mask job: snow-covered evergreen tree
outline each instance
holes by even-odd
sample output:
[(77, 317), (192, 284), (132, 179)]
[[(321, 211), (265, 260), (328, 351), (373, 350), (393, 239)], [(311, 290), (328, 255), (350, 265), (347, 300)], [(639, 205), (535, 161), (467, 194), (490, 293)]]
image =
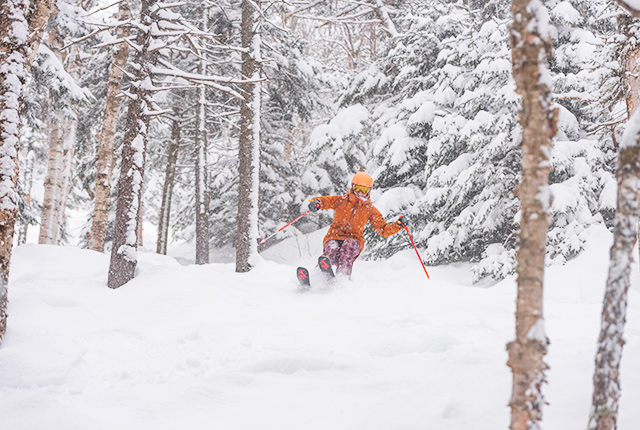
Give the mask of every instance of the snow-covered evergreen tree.
[[(400, 19), (401, 34), (391, 39), (384, 53), (368, 70), (357, 76), (341, 99), (343, 109), (363, 105), (370, 114), (371, 130), (358, 140), (366, 149), (368, 158), (366, 168), (375, 176), (374, 202), (387, 217), (403, 213), (413, 218), (412, 229), (419, 245), (425, 249), (424, 259), (432, 264), (460, 261), (475, 261), (474, 278), (476, 282), (485, 277), (499, 279), (513, 272), (519, 209), (515, 192), (520, 176), (519, 130), (516, 113), (519, 100), (514, 91), (508, 42), (509, 2), (504, 0), (450, 2), (435, 0), (426, 7)], [(610, 191), (612, 183), (610, 144), (589, 139), (587, 131), (594, 118), (582, 110), (585, 102), (559, 105), (559, 135), (551, 153), (554, 169), (550, 178), (554, 200), (550, 209), (552, 220), (548, 243), (548, 261), (564, 262), (582, 249), (582, 232), (587, 225), (603, 221), (600, 212), (611, 215)], [(560, 47), (559, 57), (554, 64), (553, 77), (563, 94), (585, 93), (595, 90), (591, 80), (582, 80), (588, 57), (584, 55), (593, 36), (585, 22), (592, 7), (574, 8), (571, 2), (553, 2), (554, 38)], [(409, 244), (401, 234), (384, 241), (369, 231), (366, 257), (386, 256)], [(582, 11), (577, 14), (567, 13), (576, 8)]]

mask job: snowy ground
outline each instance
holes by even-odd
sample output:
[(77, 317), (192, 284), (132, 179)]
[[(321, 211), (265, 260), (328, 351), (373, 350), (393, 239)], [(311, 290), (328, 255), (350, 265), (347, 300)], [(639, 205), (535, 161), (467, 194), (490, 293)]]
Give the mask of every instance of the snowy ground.
[[(492, 430), (508, 428), (511, 375), (504, 345), (514, 337), (515, 283), (513, 277), (489, 288), (473, 287), (467, 265), (430, 267), (428, 281), (411, 249), (383, 262), (357, 261), (353, 280), (332, 288), (320, 287), (308, 293), (298, 293), (293, 270), (299, 262), (309, 264), (318, 251), (320, 236), (292, 239), (262, 254), (265, 258), (253, 272), (236, 275), (233, 264), (182, 265), (172, 258), (142, 252), (137, 278), (116, 291), (106, 288), (108, 256), (76, 248), (28, 245), (15, 249), (10, 284), (9, 328), (0, 352), (0, 428), (15, 430), (38, 429), (104, 429), (381, 430)], [(545, 299), (546, 330), (551, 342), (547, 360), (551, 367), (544, 391), (547, 398), (543, 428), (547, 430), (585, 429), (590, 406), (594, 355), (611, 237), (605, 229), (592, 229), (589, 249), (575, 261), (547, 269)], [(640, 429), (640, 310), (638, 270), (634, 270), (622, 367), (622, 395), (619, 424), (620, 430)]]

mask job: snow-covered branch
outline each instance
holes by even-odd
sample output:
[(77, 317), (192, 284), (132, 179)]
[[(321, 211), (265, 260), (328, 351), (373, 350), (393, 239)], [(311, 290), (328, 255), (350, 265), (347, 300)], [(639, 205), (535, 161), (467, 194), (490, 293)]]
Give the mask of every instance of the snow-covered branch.
[(640, 17), (640, 0), (615, 0), (617, 4), (627, 11), (628, 12), (633, 16), (636, 17)]

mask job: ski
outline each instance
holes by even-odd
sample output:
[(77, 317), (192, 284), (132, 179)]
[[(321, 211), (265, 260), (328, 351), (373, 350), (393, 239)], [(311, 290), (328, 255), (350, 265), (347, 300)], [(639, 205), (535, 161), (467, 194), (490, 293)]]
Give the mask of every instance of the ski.
[[(331, 266), (330, 259), (325, 256), (321, 256), (318, 260), (318, 266), (320, 270), (323, 274), (326, 279), (326, 283), (329, 284), (335, 282), (335, 276)], [(296, 270), (296, 275), (299, 282), (301, 286), (305, 289), (309, 289), (311, 286), (310, 282), (309, 271), (304, 267), (298, 267)]]
[(302, 287), (307, 288), (311, 287), (310, 286), (309, 273), (307, 269), (303, 267), (298, 267), (296, 271), (297, 277)]
[(325, 256), (321, 256), (318, 260), (318, 266), (322, 272), (326, 276), (327, 280), (331, 282), (335, 280), (335, 275), (332, 268), (331, 262), (329, 258)]

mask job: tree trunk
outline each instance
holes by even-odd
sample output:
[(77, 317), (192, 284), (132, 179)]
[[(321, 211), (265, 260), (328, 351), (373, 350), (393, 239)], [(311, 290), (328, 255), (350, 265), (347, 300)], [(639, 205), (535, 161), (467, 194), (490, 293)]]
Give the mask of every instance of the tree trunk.
[(157, 54), (149, 49), (152, 38), (151, 32), (152, 22), (149, 9), (156, 4), (156, 0), (142, 0), (141, 5), (141, 24), (136, 42), (140, 49), (135, 56), (134, 63), (139, 66), (133, 69), (134, 76), (130, 90), (132, 97), (128, 103), (128, 107), (119, 181), (113, 244), (111, 255), (108, 279), (108, 287), (117, 288), (123, 285), (134, 277), (137, 264), (137, 225), (141, 208), (141, 200), (148, 135), (149, 119), (145, 112), (153, 109), (151, 92), (149, 88), (148, 81), (152, 75), (150, 70), (154, 65)]
[(27, 59), (28, 68), (31, 65), (36, 55), (43, 38), (50, 16), (58, 14), (57, 0), (37, 0), (32, 2), (26, 17), (29, 28), (29, 53)]
[[(195, 260), (196, 264), (209, 264), (209, 211), (207, 187), (208, 182), (207, 175), (207, 151), (206, 128), (206, 90), (204, 85), (198, 86), (198, 97), (196, 105), (196, 133), (195, 137), (196, 161), (196, 227), (196, 256)], [(203, 4), (202, 31), (206, 32), (208, 28), (208, 9)], [(201, 58), (198, 68), (198, 73), (204, 75), (207, 73), (205, 60)]]
[(56, 244), (58, 230), (55, 221), (55, 202), (56, 196), (60, 194), (57, 188), (60, 184), (59, 178), (61, 178), (63, 146), (61, 140), (60, 124), (61, 120), (59, 113), (53, 113), (49, 119), (49, 147), (47, 169), (44, 184), (44, 195), (40, 226), (39, 240), (38, 244)]
[(626, 318), (627, 296), (630, 285), (630, 274), (637, 233), (640, 199), (640, 111), (635, 112), (627, 127), (620, 150), (616, 175), (618, 184), (616, 213), (614, 221), (614, 242), (610, 251), (610, 262), (601, 319), (601, 328), (595, 362), (595, 371), (593, 379), (594, 388), (589, 426), (589, 430), (615, 430), (617, 426), (618, 405), (621, 393), (619, 375), (619, 369), (624, 343), (623, 335)]
[(56, 244), (60, 244), (65, 237), (66, 217), (66, 208), (71, 186), (71, 181), (73, 169), (73, 164), (75, 152), (75, 147), (77, 124), (77, 120), (68, 118), (63, 121), (66, 131), (66, 135), (63, 142), (62, 163), (62, 168), (59, 187), (60, 195), (56, 202), (54, 210), (55, 218), (55, 223), (57, 227), (56, 240)]
[(166, 255), (167, 251), (169, 223), (170, 219), (172, 194), (174, 185), (176, 167), (180, 142), (180, 126), (178, 120), (174, 119), (172, 125), (172, 137), (168, 152), (168, 157), (160, 211), (158, 225), (157, 253)]
[[(98, 145), (96, 171), (94, 209), (92, 216), (92, 222), (89, 234), (89, 249), (104, 253), (104, 245), (106, 234), (111, 191), (111, 183), (113, 171), (114, 155), (113, 145), (120, 105), (120, 100), (118, 96), (120, 92), (123, 72), (129, 52), (128, 44), (120, 43), (114, 50), (107, 86), (107, 98), (101, 132), (98, 136)], [(131, 14), (127, 1), (119, 4), (118, 21), (130, 20)], [(129, 30), (125, 27), (118, 27), (117, 32), (118, 39), (129, 37)]]
[[(239, 146), (239, 188), (236, 243), (236, 272), (248, 272), (257, 262), (259, 175), (261, 86), (259, 82), (243, 84), (243, 95), (245, 99), (241, 105), (241, 112)], [(252, 79), (257, 81), (260, 77), (261, 43), (260, 23), (253, 5), (261, 8), (261, 1), (242, 0), (242, 12), (241, 35), (242, 47), (246, 50), (242, 54), (242, 79)]]
[[(51, 244), (58, 245), (64, 235), (64, 230), (66, 221), (65, 210), (71, 183), (71, 177), (76, 138), (77, 122), (75, 118), (67, 117), (61, 112), (56, 112), (50, 120), (50, 141), (48, 165), (44, 186), (45, 190), (39, 240), (40, 244)], [(49, 34), (50, 48), (59, 60), (64, 63), (68, 56), (69, 60), (66, 69), (70, 76), (76, 79), (78, 66), (77, 59), (77, 47), (72, 47), (69, 55), (60, 51), (62, 44), (62, 37), (58, 31), (52, 28)]]
[(547, 83), (550, 79), (547, 63), (551, 53), (550, 37), (544, 29), (548, 28), (548, 22), (541, 22), (546, 16), (546, 11), (540, 2), (531, 2), (527, 0), (514, 0), (512, 8), (514, 19), (511, 31), (511, 39), (513, 71), (518, 93), (522, 95), (522, 108), (520, 114), (520, 123), (522, 127), (522, 178), (518, 193), (521, 203), (521, 225), (517, 257), (518, 291), (516, 313), (516, 339), (507, 345), (509, 356), (508, 364), (513, 373), (513, 384), (511, 402), (511, 430), (528, 430), (540, 428), (544, 400), (541, 390), (547, 367), (543, 360), (548, 344), (543, 322), (543, 280), (546, 236), (549, 224), (548, 209), (550, 204), (548, 184), (550, 165), (548, 156), (555, 131), (555, 114), (552, 110), (552, 98)]
[[(35, 161), (35, 153), (31, 150), (29, 150), (26, 157), (25, 166), (22, 179), (25, 196), (25, 200), (27, 209), (31, 209), (31, 197), (30, 195), (33, 183), (33, 173)], [(26, 244), (29, 223), (25, 222), (20, 228), (18, 232), (18, 237), (17, 244), (20, 245)]]
[(18, 154), (22, 111), (24, 106), (24, 87), (27, 76), (29, 47), (28, 34), (28, 23), (25, 16), (30, 3), (26, 0), (3, 0), (0, 4), (0, 164), (0, 233), (0, 344), (6, 331), (7, 317), (8, 293), (7, 289), (15, 223), (18, 211), (19, 196), (17, 192), (18, 166)]

